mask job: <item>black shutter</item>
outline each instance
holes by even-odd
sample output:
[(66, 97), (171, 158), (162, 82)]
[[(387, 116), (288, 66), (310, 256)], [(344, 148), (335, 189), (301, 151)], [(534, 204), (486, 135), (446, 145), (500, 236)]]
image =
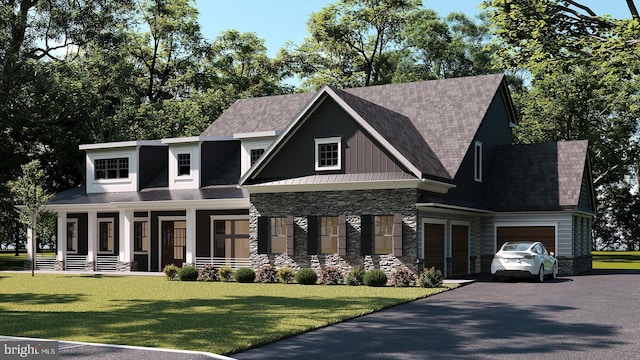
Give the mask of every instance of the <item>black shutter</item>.
[(269, 236), (270, 238), (269, 227), (270, 223), (269, 218), (270, 217), (262, 216), (258, 218), (258, 254), (267, 254), (268, 252)]
[(307, 231), (308, 235), (307, 242), (307, 255), (318, 255), (318, 247), (319, 243), (318, 234), (318, 216), (308, 216), (308, 227)]
[(361, 215), (361, 255), (372, 255), (372, 215)]

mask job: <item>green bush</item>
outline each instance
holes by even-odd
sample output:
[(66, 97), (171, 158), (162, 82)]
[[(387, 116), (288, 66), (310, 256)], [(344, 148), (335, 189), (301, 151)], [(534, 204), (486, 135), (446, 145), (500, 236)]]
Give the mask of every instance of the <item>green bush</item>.
[(384, 287), (387, 283), (387, 276), (382, 270), (378, 269), (373, 269), (366, 272), (363, 278), (363, 281), (365, 285), (373, 287)]
[(301, 268), (295, 275), (295, 279), (298, 284), (307, 285), (313, 285), (317, 283), (318, 277), (316, 273), (313, 269), (309, 268)]
[(163, 272), (166, 276), (168, 280), (172, 281), (178, 279), (178, 272), (179, 268), (176, 265), (172, 264), (168, 264), (163, 268)]
[(250, 283), (254, 282), (256, 278), (256, 274), (254, 270), (250, 268), (244, 267), (240, 267), (242, 268), (239, 268), (235, 271), (234, 276), (235, 280), (240, 283)]
[(198, 275), (197, 280), (200, 281), (219, 281), (220, 279), (218, 272), (219, 270), (215, 266), (211, 264), (207, 264), (198, 270)]
[(277, 282), (278, 278), (276, 269), (271, 265), (267, 264), (262, 266), (256, 271), (256, 282), (267, 283), (273, 283)]
[(343, 275), (341, 271), (337, 267), (333, 266), (327, 266), (322, 268), (320, 275), (320, 283), (327, 285), (335, 285), (343, 283)]
[(422, 272), (418, 280), (418, 286), (425, 288), (431, 288), (440, 287), (443, 282), (443, 276), (441, 271), (434, 268), (436, 267), (432, 267)]
[(295, 271), (289, 267), (285, 267), (278, 270), (277, 274), (279, 282), (286, 284), (288, 284), (294, 281)]
[(219, 277), (226, 282), (229, 282), (233, 280), (234, 276), (234, 270), (230, 267), (224, 266), (219, 269)]
[(192, 266), (184, 266), (178, 270), (178, 278), (182, 281), (196, 281), (198, 277), (198, 271), (196, 267)]
[(344, 281), (345, 284), (351, 286), (359, 286), (364, 284), (363, 279), (365, 272), (362, 268), (358, 267), (353, 267), (346, 275)]

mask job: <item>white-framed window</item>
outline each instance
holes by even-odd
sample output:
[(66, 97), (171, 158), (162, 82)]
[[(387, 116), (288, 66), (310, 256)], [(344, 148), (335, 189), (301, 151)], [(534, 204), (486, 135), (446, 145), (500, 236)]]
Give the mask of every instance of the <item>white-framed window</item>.
[(287, 251), (287, 217), (275, 217), (270, 219), (271, 221), (271, 253), (277, 254), (286, 253)]
[(68, 219), (66, 223), (67, 229), (67, 253), (76, 253), (78, 249), (78, 219)]
[(95, 180), (106, 179), (121, 179), (129, 177), (129, 158), (125, 157), (116, 158), (95, 159)]
[(338, 252), (338, 216), (321, 216), (320, 243), (320, 254), (333, 254)]
[(255, 148), (250, 150), (250, 164), (251, 166), (255, 164), (262, 155), (264, 154), (265, 150), (264, 148)]
[(393, 215), (384, 215), (380, 216), (374, 216), (374, 254), (389, 254), (393, 253)]
[(189, 176), (191, 171), (191, 154), (189, 153), (179, 153), (177, 156), (177, 175), (180, 176)]
[(147, 220), (134, 220), (134, 252), (143, 253), (147, 253), (149, 248), (149, 224)]
[(474, 180), (477, 182), (482, 182), (482, 178), (483, 174), (482, 175), (483, 161), (483, 155), (482, 142), (479, 141), (475, 141), (474, 148)]
[(113, 219), (98, 219), (98, 232), (99, 252), (109, 253), (113, 253), (114, 249), (114, 223)]
[(315, 168), (317, 171), (322, 170), (341, 170), (341, 151), (342, 153), (341, 144), (342, 142), (340, 137), (332, 137), (330, 138), (326, 138), (314, 139), (315, 143)]

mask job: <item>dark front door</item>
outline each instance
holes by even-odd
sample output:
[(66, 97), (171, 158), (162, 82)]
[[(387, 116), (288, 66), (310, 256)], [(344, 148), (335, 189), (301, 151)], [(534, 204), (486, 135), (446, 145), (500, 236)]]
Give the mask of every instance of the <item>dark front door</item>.
[(186, 259), (186, 221), (162, 221), (161, 225), (162, 251), (162, 268), (170, 263), (180, 267), (182, 266)]
[(452, 276), (459, 276), (469, 274), (469, 266), (468, 262), (469, 258), (469, 227), (465, 225), (451, 225), (452, 247)]
[(444, 259), (445, 245), (445, 224), (431, 223), (425, 223), (423, 228), (424, 232), (424, 265), (426, 270), (433, 267), (445, 274), (445, 263)]

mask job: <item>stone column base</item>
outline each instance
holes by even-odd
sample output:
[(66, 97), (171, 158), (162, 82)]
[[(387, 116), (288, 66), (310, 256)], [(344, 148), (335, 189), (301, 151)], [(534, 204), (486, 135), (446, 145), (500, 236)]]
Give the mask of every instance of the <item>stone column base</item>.
[(128, 262), (118, 261), (116, 264), (116, 271), (121, 272), (129, 272), (137, 270), (137, 262), (135, 261)]
[(93, 261), (85, 261), (85, 266), (84, 270), (87, 271), (95, 271), (95, 262)]
[(65, 261), (63, 260), (56, 260), (54, 264), (54, 271), (63, 271), (65, 268)]

